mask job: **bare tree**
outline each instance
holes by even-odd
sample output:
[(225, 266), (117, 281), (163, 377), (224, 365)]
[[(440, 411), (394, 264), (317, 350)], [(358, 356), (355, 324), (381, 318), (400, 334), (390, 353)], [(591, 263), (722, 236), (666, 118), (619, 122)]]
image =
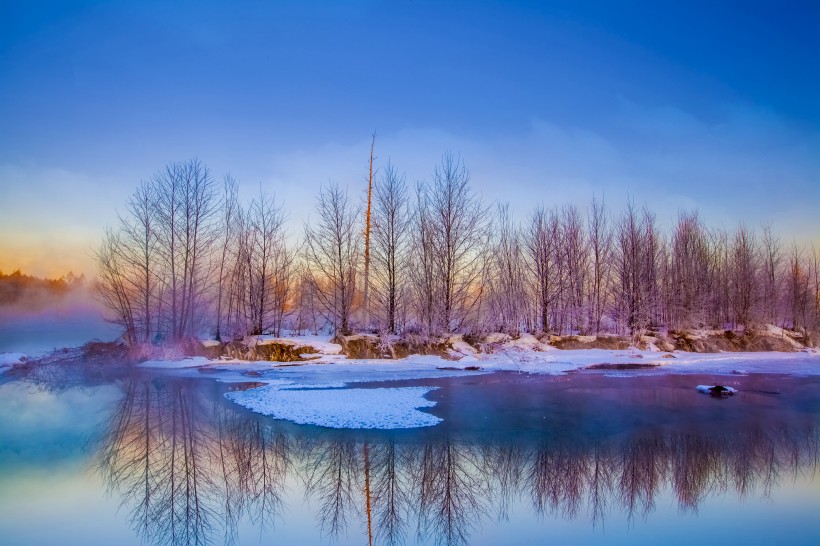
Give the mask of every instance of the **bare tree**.
[(159, 256), (163, 273), (161, 277), (164, 288), (165, 300), (163, 304), (167, 313), (167, 332), (173, 340), (193, 335), (199, 324), (205, 292), (209, 289), (208, 255), (212, 248), (216, 233), (212, 222), (216, 208), (216, 201), (211, 174), (205, 165), (196, 159), (170, 164), (151, 179), (157, 193), (155, 205)]
[(745, 327), (749, 325), (753, 318), (752, 314), (759, 299), (758, 267), (759, 263), (759, 250), (755, 236), (746, 227), (741, 225), (735, 233), (731, 249), (731, 266), (732, 270), (731, 285), (731, 299), (734, 323)]
[(706, 319), (707, 300), (710, 295), (712, 287), (710, 266), (711, 260), (708, 238), (701, 225), (697, 212), (680, 214), (672, 235), (670, 259), (667, 281), (669, 287), (666, 306), (669, 325), (675, 328), (689, 328), (702, 326)]
[(583, 306), (585, 302), (586, 277), (588, 269), (588, 257), (582, 218), (577, 208), (572, 205), (566, 205), (561, 212), (561, 261), (563, 268), (564, 290), (562, 290), (563, 299), (563, 318), (562, 323), (565, 323), (570, 333), (585, 331)]
[(112, 323), (120, 325), (124, 329), (123, 336), (127, 344), (136, 344), (139, 340), (135, 315), (135, 309), (136, 299), (126, 275), (126, 265), (122, 258), (122, 249), (123, 245), (119, 233), (107, 228), (102, 242), (95, 255), (98, 271), (98, 276), (96, 287), (101, 301), (113, 315), (109, 319)]
[(356, 271), (359, 264), (359, 242), (357, 238), (356, 220), (360, 213), (351, 201), (347, 192), (342, 190), (337, 184), (331, 183), (320, 190), (317, 201), (317, 217), (315, 225), (305, 225), (305, 258), (309, 271), (319, 289), (317, 293), (326, 314), (333, 325), (335, 334), (347, 335), (352, 331), (350, 322), (354, 300)]
[(631, 335), (639, 334), (650, 326), (655, 318), (658, 300), (657, 261), (660, 244), (654, 217), (648, 210), (644, 209), (640, 214), (630, 201), (621, 217), (618, 227), (615, 257), (615, 266), (618, 278), (618, 284), (615, 291), (615, 314), (622, 324)]
[(398, 174), (392, 165), (388, 164), (375, 186), (373, 217), (373, 281), (374, 294), (380, 308), (380, 315), (387, 333), (397, 334), (397, 319), (406, 282), (405, 277), (406, 266), (405, 262), (409, 240), (409, 227), (411, 221), (405, 177)]
[(812, 245), (809, 257), (809, 266), (810, 294), (812, 313), (812, 319), (809, 328), (816, 332), (820, 327), (820, 253), (817, 248)]
[(494, 330), (515, 334), (519, 334), (524, 324), (525, 306), (527, 299), (524, 266), (524, 252), (520, 241), (519, 230), (513, 223), (508, 204), (498, 205), (497, 221), (490, 259), (491, 266), (490, 279), (490, 314), (497, 320), (492, 326)]
[(763, 225), (761, 241), (762, 291), (761, 297), (762, 309), (762, 318), (764, 322), (773, 324), (777, 322), (780, 305), (780, 292), (779, 288), (780, 270), (783, 258), (780, 247), (781, 243), (774, 233), (770, 224)]
[(545, 333), (551, 330), (550, 318), (553, 304), (557, 296), (558, 254), (558, 248), (560, 240), (560, 227), (557, 215), (545, 209), (543, 205), (539, 205), (531, 215), (528, 228), (524, 235), (524, 243), (528, 257), (528, 266), (536, 303), (537, 322), (540, 331)]
[(731, 267), (729, 234), (724, 230), (714, 230), (710, 235), (712, 281), (713, 290), (710, 300), (710, 323), (722, 328), (731, 321)]
[(811, 281), (808, 268), (805, 263), (802, 249), (794, 242), (787, 258), (788, 272), (787, 283), (788, 289), (788, 309), (792, 329), (797, 330), (801, 327), (807, 327), (810, 307)]
[(442, 164), (435, 169), (432, 184), (421, 189), (426, 195), (427, 219), (430, 223), (435, 271), (434, 281), (436, 286), (437, 304), (437, 329), (444, 332), (457, 331), (462, 327), (482, 294), (481, 278), (485, 264), (484, 259), (488, 236), (488, 211), (479, 196), (472, 192), (469, 184), (470, 176), (464, 164), (460, 159), (449, 154), (444, 156)]
[(370, 258), (371, 220), (374, 174), (373, 167), (375, 139), (375, 132), (372, 137), (369, 161), (369, 170), (365, 228), (364, 268), (363, 297), (363, 308), (364, 314), (363, 327), (367, 330), (370, 326)]
[(245, 300), (246, 313), (250, 327), (249, 333), (253, 335), (261, 334), (270, 329), (276, 335), (280, 335), (283, 315), (290, 291), (290, 275), (293, 259), (285, 241), (284, 214), (281, 207), (276, 204), (274, 199), (260, 190), (260, 195), (251, 202), (247, 215), (245, 247), (247, 270), (247, 288)]
[(237, 233), (238, 223), (238, 217), (241, 213), (238, 202), (238, 181), (229, 175), (225, 175), (223, 186), (223, 196), (220, 211), (220, 228), (221, 234), (220, 251), (218, 266), (216, 314), (216, 325), (215, 334), (217, 340), (221, 340), (222, 332), (223, 304), (223, 297), (230, 293), (230, 263), (235, 255), (236, 247), (238, 243)]
[(311, 332), (315, 335), (318, 334), (319, 326), (317, 319), (319, 315), (318, 290), (315, 279), (306, 269), (301, 263), (297, 275), (298, 281), (297, 296), (298, 300), (296, 322), (295, 326), (297, 331), (301, 332), (306, 330)]
[(416, 208), (412, 223), (413, 227), (412, 231), (413, 235), (411, 241), (414, 267), (410, 269), (415, 295), (415, 306), (416, 314), (425, 334), (430, 337), (434, 332), (437, 293), (436, 280), (436, 261), (434, 243), (434, 235), (428, 196), (423, 185), (418, 184), (416, 190)]
[(612, 235), (609, 229), (609, 216), (603, 200), (599, 202), (594, 196), (588, 213), (587, 228), (589, 241), (590, 263), (590, 283), (589, 298), (590, 326), (595, 333), (601, 332), (603, 316), (608, 303), (611, 265), (612, 245)]

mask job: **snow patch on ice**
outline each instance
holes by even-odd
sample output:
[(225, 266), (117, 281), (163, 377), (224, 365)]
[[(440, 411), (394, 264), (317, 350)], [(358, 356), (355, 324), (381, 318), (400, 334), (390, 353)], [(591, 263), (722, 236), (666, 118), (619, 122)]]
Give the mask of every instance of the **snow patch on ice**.
[(268, 385), (263, 387), (226, 393), (228, 399), (257, 413), (302, 424), (334, 428), (371, 429), (398, 429), (434, 426), (443, 420), (430, 414), (422, 412), (416, 408), (433, 407), (435, 402), (425, 399), (424, 395), (431, 391), (434, 387), (416, 387), (367, 389), (351, 388), (344, 389), (308, 388), (298, 385), (292, 385), (284, 388), (276, 385)]

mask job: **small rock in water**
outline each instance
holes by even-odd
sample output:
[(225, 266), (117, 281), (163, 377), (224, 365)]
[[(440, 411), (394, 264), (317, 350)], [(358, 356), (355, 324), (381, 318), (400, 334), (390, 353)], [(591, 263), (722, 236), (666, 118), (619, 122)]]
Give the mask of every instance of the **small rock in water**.
[(714, 397), (729, 397), (734, 395), (738, 391), (731, 387), (727, 387), (720, 385), (710, 386), (704, 385), (700, 385), (696, 387), (699, 392), (710, 395)]

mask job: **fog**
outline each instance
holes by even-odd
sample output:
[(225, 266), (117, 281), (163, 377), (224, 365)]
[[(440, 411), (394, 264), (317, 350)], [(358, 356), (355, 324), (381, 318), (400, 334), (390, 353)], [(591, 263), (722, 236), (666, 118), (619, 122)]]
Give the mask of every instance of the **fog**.
[(110, 341), (119, 337), (119, 329), (104, 320), (102, 307), (94, 297), (93, 286), (81, 279), (49, 281), (14, 274), (0, 277), (0, 352), (22, 352), (32, 356), (39, 356), (57, 348), (78, 346), (92, 339)]

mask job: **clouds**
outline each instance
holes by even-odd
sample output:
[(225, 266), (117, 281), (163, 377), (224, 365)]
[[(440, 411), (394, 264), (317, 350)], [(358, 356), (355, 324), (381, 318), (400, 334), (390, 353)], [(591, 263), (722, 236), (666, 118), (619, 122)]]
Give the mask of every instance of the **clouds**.
[[(439, 129), (408, 129), (376, 137), (377, 164), (383, 165), (389, 160), (412, 181), (428, 178), (444, 152), (460, 153), (471, 172), (474, 185), (490, 200), (508, 201), (519, 215), (527, 213), (535, 202), (587, 204), (592, 195), (605, 196), (610, 205), (619, 209), (629, 198), (654, 208), (663, 223), (675, 218), (680, 210), (698, 208), (708, 223), (731, 228), (743, 221), (754, 225), (771, 221), (785, 236), (805, 239), (820, 234), (820, 221), (816, 216), (816, 204), (820, 202), (820, 135), (793, 127), (769, 113), (739, 106), (726, 108), (721, 120), (703, 120), (674, 107), (644, 108), (624, 102), (615, 123), (592, 130), (536, 120), (519, 132), (493, 135), (462, 135)], [(296, 184), (284, 192), (296, 219), (309, 211), (313, 203), (303, 190), (330, 179), (362, 187), (370, 141), (364, 137), (346, 144), (332, 143), (313, 149), (275, 155), (270, 168), (271, 179), (286, 187), (288, 181)]]

